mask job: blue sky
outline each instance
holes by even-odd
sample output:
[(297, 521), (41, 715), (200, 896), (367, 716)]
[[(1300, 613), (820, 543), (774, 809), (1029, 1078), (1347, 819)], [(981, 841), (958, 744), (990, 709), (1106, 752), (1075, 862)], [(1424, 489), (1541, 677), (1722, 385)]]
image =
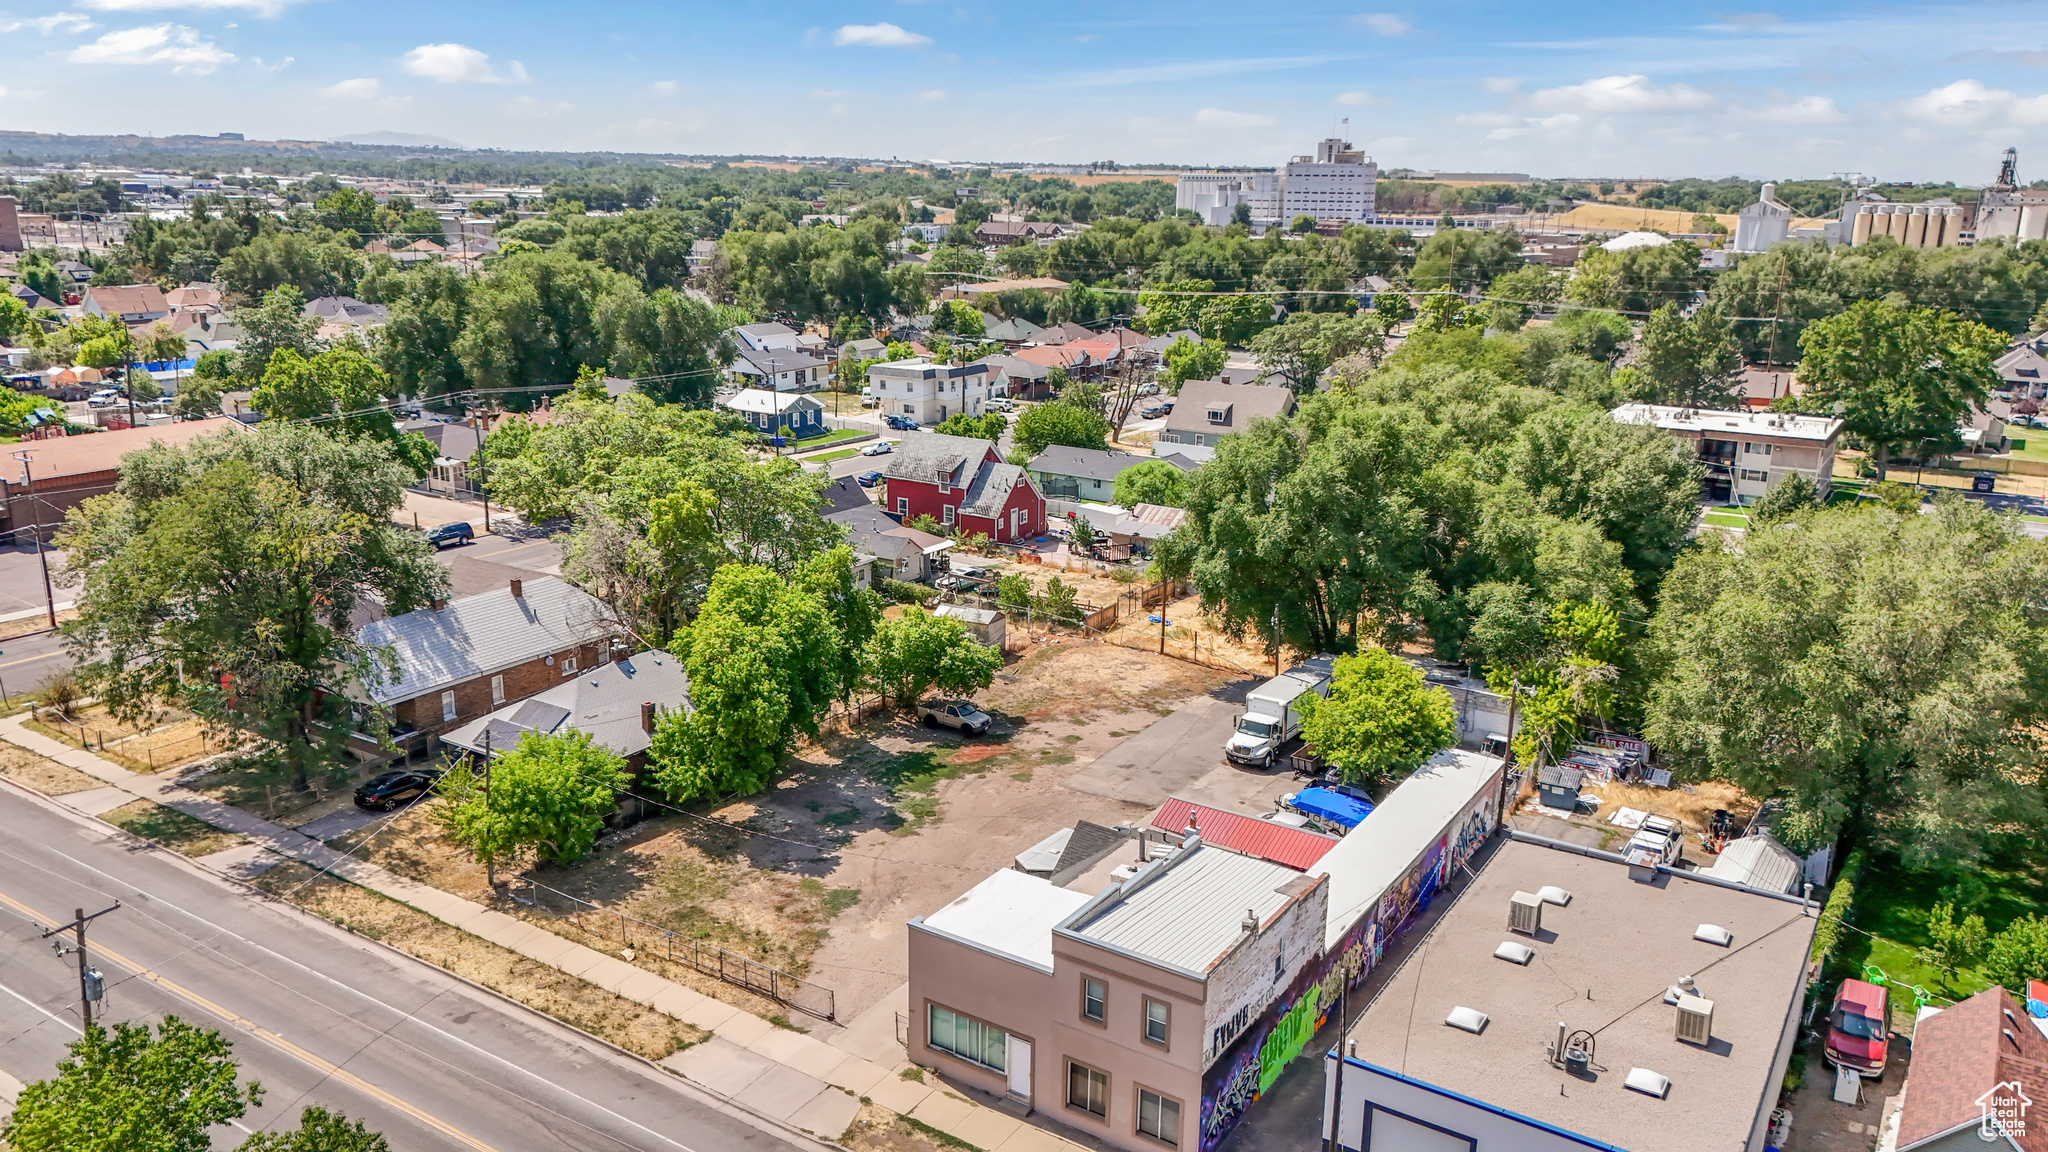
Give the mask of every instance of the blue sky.
[(897, 156), (906, 158), (1272, 164), (1339, 130), (1386, 166), (1525, 171), (1541, 175), (1809, 177), (1854, 170), (1885, 179), (1986, 181), (2003, 147), (2019, 147), (2023, 177), (2048, 175), (2048, 0), (1942, 6), (1810, 4), (1679, 14), (1681, 7), (1587, 3), (1349, 6), (1184, 2), (917, 2), (660, 4), (637, 0), (449, 5), (327, 0), (0, 0), (0, 40), (13, 67), (0, 69), (0, 127), (71, 132), (243, 132), (251, 137), (336, 138), (375, 130), (435, 135), (473, 146)]

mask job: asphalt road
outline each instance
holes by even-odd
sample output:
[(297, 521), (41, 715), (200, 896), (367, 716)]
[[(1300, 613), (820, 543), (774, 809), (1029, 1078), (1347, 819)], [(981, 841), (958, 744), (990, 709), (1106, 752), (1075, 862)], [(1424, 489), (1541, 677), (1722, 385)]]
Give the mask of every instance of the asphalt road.
[[(77, 961), (58, 957), (39, 935), (44, 926), (121, 902), (122, 907), (92, 923), (92, 959), (106, 976), (105, 1018), (142, 1023), (170, 1013), (228, 1036), (244, 1078), (263, 1082), (266, 1102), (239, 1122), (248, 1130), (291, 1127), (307, 1103), (340, 1110), (383, 1132), (394, 1149), (477, 1152), (634, 1149), (650, 1152), (772, 1152), (817, 1148), (688, 1089), (677, 1078), (592, 1043), (574, 1032), (316, 918), (262, 899), (173, 855), (0, 785), (0, 1009), (0, 1070), (23, 1082), (48, 1077), (77, 1031)], [(225, 1125), (213, 1131), (214, 1148), (233, 1148), (246, 1134)]]

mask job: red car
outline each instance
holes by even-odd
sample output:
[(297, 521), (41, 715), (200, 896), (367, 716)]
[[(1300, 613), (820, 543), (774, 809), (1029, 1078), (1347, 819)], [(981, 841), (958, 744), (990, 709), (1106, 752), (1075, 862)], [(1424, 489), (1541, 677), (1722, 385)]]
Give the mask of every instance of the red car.
[(1833, 1003), (1824, 1053), (1828, 1062), (1874, 1079), (1882, 1076), (1887, 1057), (1889, 1011), (1886, 989), (1858, 979), (1845, 979)]

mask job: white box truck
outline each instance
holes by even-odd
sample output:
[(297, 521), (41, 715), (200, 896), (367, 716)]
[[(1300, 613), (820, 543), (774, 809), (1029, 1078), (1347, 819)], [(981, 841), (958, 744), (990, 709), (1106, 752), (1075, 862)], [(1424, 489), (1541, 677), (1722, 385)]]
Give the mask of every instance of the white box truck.
[(1307, 692), (1326, 699), (1329, 695), (1334, 656), (1321, 655), (1309, 659), (1253, 689), (1246, 697), (1246, 709), (1224, 747), (1225, 756), (1233, 763), (1270, 767), (1283, 746), (1299, 735), (1302, 717), (1299, 699)]

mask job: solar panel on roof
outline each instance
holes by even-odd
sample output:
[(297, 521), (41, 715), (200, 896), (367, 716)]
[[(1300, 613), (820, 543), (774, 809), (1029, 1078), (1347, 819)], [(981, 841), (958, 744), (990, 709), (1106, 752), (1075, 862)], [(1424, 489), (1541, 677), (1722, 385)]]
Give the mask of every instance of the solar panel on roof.
[(552, 732), (570, 713), (570, 709), (558, 705), (537, 700), (529, 700), (520, 704), (508, 717), (511, 723), (542, 732)]

